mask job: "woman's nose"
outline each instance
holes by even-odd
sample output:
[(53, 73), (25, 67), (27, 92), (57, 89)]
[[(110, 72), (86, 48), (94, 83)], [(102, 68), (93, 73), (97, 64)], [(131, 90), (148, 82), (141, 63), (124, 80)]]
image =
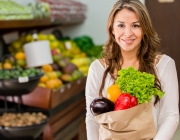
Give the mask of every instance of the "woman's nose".
[(132, 29), (128, 27), (127, 26), (124, 32), (124, 36), (129, 37), (133, 35)]

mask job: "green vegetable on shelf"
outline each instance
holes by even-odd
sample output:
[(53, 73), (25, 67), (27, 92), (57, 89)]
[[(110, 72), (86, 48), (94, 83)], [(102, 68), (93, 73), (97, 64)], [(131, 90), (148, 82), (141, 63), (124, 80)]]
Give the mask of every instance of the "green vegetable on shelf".
[(137, 70), (136, 70), (132, 67), (128, 67), (130, 68), (119, 70), (118, 73), (118, 77), (116, 81), (115, 82), (124, 93), (130, 93), (131, 96), (135, 96), (137, 98), (138, 102), (138, 104), (143, 104), (141, 103), (147, 102), (151, 100), (153, 95), (157, 95), (160, 99), (164, 94), (165, 93), (154, 87), (155, 78), (154, 75), (145, 72), (141, 72)]
[(103, 45), (100, 45), (98, 46), (94, 44), (92, 38), (91, 38), (88, 36), (80, 36), (82, 37), (78, 37), (73, 40), (77, 43), (77, 44), (80, 49), (87, 54), (87, 56), (99, 58), (101, 54), (102, 48)]
[(28, 76), (29, 77), (33, 77), (42, 73), (43, 72), (39, 69), (33, 68), (23, 69), (19, 67), (16, 69), (10, 69), (4, 70), (0, 69), (0, 80), (5, 79), (15, 79), (20, 77), (24, 77)]

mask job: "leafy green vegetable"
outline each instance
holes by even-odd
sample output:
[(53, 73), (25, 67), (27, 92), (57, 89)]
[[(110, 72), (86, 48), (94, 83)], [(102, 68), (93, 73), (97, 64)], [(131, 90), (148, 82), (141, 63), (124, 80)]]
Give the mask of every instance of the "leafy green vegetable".
[(138, 104), (142, 104), (142, 103), (150, 101), (152, 99), (152, 95), (157, 95), (160, 99), (164, 94), (165, 93), (161, 91), (154, 87), (154, 83), (155, 79), (154, 75), (146, 73), (147, 72), (141, 72), (137, 70), (136, 70), (132, 67), (128, 67), (130, 68), (119, 70), (118, 73), (118, 77), (116, 81), (115, 82), (123, 92), (128, 93), (131, 95), (136, 97), (138, 101)]

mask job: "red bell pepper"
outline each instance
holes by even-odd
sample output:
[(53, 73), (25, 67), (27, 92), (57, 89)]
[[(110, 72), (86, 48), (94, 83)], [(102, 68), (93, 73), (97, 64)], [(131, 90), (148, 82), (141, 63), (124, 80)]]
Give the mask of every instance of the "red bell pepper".
[(135, 96), (131, 96), (131, 102), (130, 106), (133, 107), (137, 105), (138, 104), (137, 99)]
[(130, 108), (136, 106), (138, 104), (137, 99), (135, 96), (132, 96), (131, 98), (130, 94), (126, 93), (125, 94), (121, 94), (117, 99), (115, 103), (115, 106), (114, 111), (118, 110), (122, 110)]
[(130, 94), (121, 94), (117, 99), (115, 103), (115, 109), (113, 110), (122, 110), (130, 108), (130, 101), (131, 97)]

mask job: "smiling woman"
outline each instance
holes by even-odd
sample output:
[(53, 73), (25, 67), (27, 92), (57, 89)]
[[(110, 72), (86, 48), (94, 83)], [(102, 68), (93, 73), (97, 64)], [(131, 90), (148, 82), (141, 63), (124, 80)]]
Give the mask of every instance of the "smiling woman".
[[(164, 54), (162, 55), (158, 52), (158, 48), (160, 44), (160, 40), (157, 34), (152, 25), (150, 17), (148, 12), (145, 6), (138, 0), (118, 0), (114, 5), (111, 11), (108, 19), (107, 26), (108, 39), (103, 48), (102, 59), (93, 61), (90, 66), (86, 83), (86, 106), (87, 110), (86, 117), (86, 122), (87, 136), (88, 140), (101, 140), (100, 136), (102, 131), (101, 127), (95, 119), (90, 110), (90, 105), (92, 101), (100, 96), (106, 97), (107, 89), (116, 82), (117, 72), (120, 70), (132, 66), (139, 71), (148, 73), (154, 75), (155, 79), (153, 88), (156, 88), (160, 91), (165, 92), (164, 96), (160, 100), (158, 96), (152, 96), (152, 112), (151, 112), (155, 126), (157, 131), (155, 136), (154, 136), (153, 140), (171, 140), (178, 125), (179, 121), (179, 111), (178, 107), (179, 97), (178, 84), (176, 68), (174, 60), (170, 57)], [(111, 139), (115, 139), (122, 140), (122, 137), (115, 138), (111, 136)], [(160, 60), (157, 61), (158, 57)], [(127, 138), (132, 140), (132, 138)]]
[(122, 47), (120, 47), (122, 53), (130, 52), (134, 54), (136, 54), (140, 47), (142, 38), (143, 37), (143, 33), (139, 20), (137, 16), (134, 12), (127, 9), (123, 9), (117, 13), (114, 19), (114, 23), (113, 25), (112, 32), (115, 37), (115, 39), (118, 45)]

